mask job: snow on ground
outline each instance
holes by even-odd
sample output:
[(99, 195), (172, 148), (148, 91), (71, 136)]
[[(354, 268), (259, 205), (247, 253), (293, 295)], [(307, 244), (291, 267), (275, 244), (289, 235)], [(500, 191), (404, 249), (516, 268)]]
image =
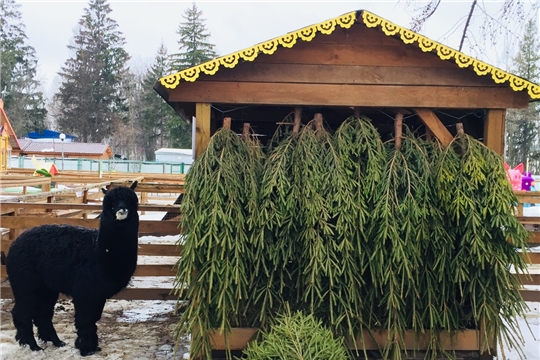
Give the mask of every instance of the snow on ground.
[[(182, 338), (175, 354), (173, 334), (174, 328), (179, 318), (175, 311), (176, 301), (157, 300), (153, 301), (143, 300), (108, 300), (101, 319), (98, 323), (98, 334), (102, 350), (87, 359), (110, 359), (142, 360), (151, 359), (161, 360), (178, 359), (189, 359), (189, 347), (190, 341), (189, 337)], [(70, 300), (59, 300), (55, 308), (54, 324), (60, 338), (66, 342), (66, 347), (56, 348), (51, 344), (38, 341), (39, 345), (45, 349), (41, 352), (33, 352), (26, 347), (22, 348), (15, 341), (15, 331), (11, 318), (12, 300), (0, 300), (0, 359), (20, 360), (33, 359), (45, 359), (64, 360), (79, 358), (79, 352), (74, 346), (76, 335), (73, 316), (74, 310)], [(523, 348), (527, 360), (540, 360), (540, 302), (528, 302), (527, 322), (523, 319), (519, 319), (520, 328), (525, 341)], [(174, 277), (134, 277), (130, 285), (140, 288), (151, 287), (170, 288)], [(176, 244), (179, 240), (179, 235), (159, 237), (144, 236), (139, 239), (139, 243)], [(176, 257), (163, 257), (139, 256), (139, 264), (175, 264)], [(140, 216), (141, 220), (161, 220), (165, 214), (164, 212), (148, 212)], [(506, 360), (519, 360), (519, 355), (515, 349), (505, 349)], [(536, 214), (536, 209), (524, 208), (533, 216), (540, 216), (540, 205)], [(540, 286), (526, 286), (526, 288), (540, 291)], [(540, 246), (530, 250), (540, 253)]]
[[(154, 359), (158, 360), (181, 359), (189, 358), (189, 342), (189, 338), (184, 338), (180, 341), (176, 354), (174, 350), (174, 340), (172, 334), (179, 317), (175, 312), (176, 301), (116, 300), (108, 300), (101, 319), (98, 323), (98, 333), (101, 350), (87, 359), (114, 359), (139, 360)], [(73, 316), (74, 312), (71, 300), (59, 300), (55, 308), (55, 314), (53, 322), (59, 336), (67, 345), (61, 348), (56, 348), (50, 343), (44, 343), (38, 339), (38, 345), (42, 347), (45, 351), (33, 352), (27, 347), (21, 347), (15, 340), (15, 331), (12, 321), (10, 312), (13, 306), (13, 300), (2, 300), (0, 315), (0, 358), (13, 360), (42, 359), (67, 360), (80, 357), (79, 352), (74, 346), (76, 335)]]
[[(520, 330), (524, 339), (524, 344), (521, 350), (523, 351), (526, 360), (540, 360), (540, 302), (527, 302), (528, 308), (526, 319), (522, 318), (518, 322)], [(504, 348), (504, 352), (507, 360), (520, 360), (519, 352), (515, 349)], [(503, 360), (502, 352), (499, 349), (499, 354), (498, 359)]]

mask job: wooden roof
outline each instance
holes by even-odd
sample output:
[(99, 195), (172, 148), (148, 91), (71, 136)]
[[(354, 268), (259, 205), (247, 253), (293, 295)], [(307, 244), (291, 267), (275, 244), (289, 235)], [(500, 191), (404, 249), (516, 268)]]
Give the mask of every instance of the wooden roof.
[(197, 81), (202, 74), (211, 76), (216, 74), (223, 69), (233, 69), (241, 62), (252, 62), (260, 55), (274, 55), (279, 48), (292, 48), (303, 42), (311, 42), (319, 34), (330, 35), (340, 28), (347, 29), (360, 26), (372, 29), (380, 29), (386, 36), (395, 38), (408, 45), (413, 45), (420, 48), (422, 52), (435, 54), (442, 61), (452, 61), (460, 68), (472, 69), (477, 76), (489, 78), (494, 85), (503, 84), (507, 85), (515, 92), (525, 92), (531, 101), (540, 99), (540, 86), (472, 57), (391, 22), (366, 10), (358, 10), (286, 34), (237, 52), (217, 58), (197, 66), (189, 68), (159, 79), (155, 89), (163, 95), (158, 89), (159, 85), (170, 90), (175, 89), (183, 82), (191, 83)]
[(18, 151), (21, 147), (18, 139), (14, 131), (7, 115), (5, 112), (4, 108), (4, 104), (2, 99), (0, 99), (0, 127), (2, 127), (6, 132), (9, 138), (9, 143), (11, 147), (14, 152)]
[(26, 139), (20, 139), (21, 148), (20, 155), (35, 155), (47, 157), (61, 156), (63, 152), (65, 158), (82, 158), (105, 159), (109, 159), (114, 155), (109, 145), (98, 143), (89, 143), (67, 142), (63, 143), (59, 140), (55, 142), (35, 141)]

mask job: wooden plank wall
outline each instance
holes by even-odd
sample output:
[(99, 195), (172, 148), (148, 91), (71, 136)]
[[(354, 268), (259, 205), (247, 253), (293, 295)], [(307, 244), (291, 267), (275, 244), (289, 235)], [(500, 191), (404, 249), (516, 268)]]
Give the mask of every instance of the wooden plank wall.
[(317, 34), (311, 42), (298, 41), (292, 49), (279, 47), (273, 55), (260, 54), (253, 62), (241, 62), (232, 69), (221, 67), (215, 75), (201, 74), (195, 82), (183, 82), (176, 88), (169, 91), (169, 101), (243, 104), (265, 104), (297, 106), (315, 105), (322, 106), (451, 108), (467, 109), (492, 108), (500, 109), (526, 107), (529, 99), (525, 92), (514, 92), (506, 85), (495, 84), (488, 76), (477, 76), (472, 69), (461, 69), (454, 62), (442, 60), (434, 54), (423, 52), (414, 45), (406, 45), (402, 41), (386, 36), (382, 32), (360, 26), (354, 26), (349, 30), (338, 29), (330, 35)]

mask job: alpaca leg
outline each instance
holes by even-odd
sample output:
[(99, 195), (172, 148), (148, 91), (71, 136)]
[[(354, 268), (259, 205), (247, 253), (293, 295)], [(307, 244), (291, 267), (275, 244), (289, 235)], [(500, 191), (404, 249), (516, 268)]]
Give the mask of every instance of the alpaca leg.
[(59, 293), (49, 289), (43, 289), (40, 295), (41, 299), (36, 305), (34, 313), (34, 324), (37, 325), (39, 338), (44, 341), (50, 341), (57, 347), (61, 347), (65, 345), (65, 343), (59, 339), (52, 323), (52, 319), (54, 314), (54, 306), (58, 298)]
[(78, 336), (75, 342), (75, 345), (80, 351), (81, 356), (93, 355), (93, 353), (102, 350), (98, 346), (97, 326), (96, 323), (100, 318), (105, 304), (105, 299), (101, 300), (84, 298), (82, 300), (74, 298), (75, 312), (75, 324)]
[(34, 304), (36, 300), (35, 296), (31, 294), (25, 294), (25, 296), (19, 295), (15, 296), (15, 304), (12, 313), (13, 323), (17, 330), (16, 339), (21, 346), (28, 345), (32, 351), (42, 350), (42, 348), (38, 346), (34, 337), (32, 319), (34, 307)]

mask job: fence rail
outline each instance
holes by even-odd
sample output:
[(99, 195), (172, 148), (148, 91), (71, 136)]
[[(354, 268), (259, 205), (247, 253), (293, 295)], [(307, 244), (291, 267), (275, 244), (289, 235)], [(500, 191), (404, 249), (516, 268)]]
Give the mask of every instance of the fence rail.
[[(42, 160), (46, 163), (53, 163), (59, 170), (68, 171), (115, 172), (140, 173), (184, 174), (191, 168), (191, 163), (167, 162), (128, 160), (114, 159), (102, 160), (98, 160), (82, 158), (59, 158), (41, 157), (36, 160)], [(35, 165), (32, 161), (32, 157), (24, 156), (11, 156), (9, 159), (9, 169), (22, 168), (31, 169), (35, 169)]]
[[(4, 260), (11, 243), (24, 229), (47, 223), (71, 224), (94, 228), (99, 227), (99, 220), (87, 218), (101, 209), (100, 198), (75, 196), (77, 192), (86, 191), (104, 184), (109, 186), (136, 179), (140, 181), (136, 189), (143, 199), (144, 194), (166, 192), (182, 194), (184, 177), (149, 174), (105, 174), (100, 178), (93, 176), (88, 176), (88, 172), (81, 172), (62, 173), (52, 179), (57, 183), (77, 181), (86, 184), (81, 187), (72, 188), (60, 193), (51, 190), (36, 194), (17, 195), (1, 202), (1, 227), (8, 229), (2, 233), (0, 249)], [(116, 295), (115, 298), (148, 300), (177, 299), (177, 295), (172, 294), (173, 279), (175, 272), (173, 265), (181, 255), (182, 248), (170, 243), (140, 243), (139, 255), (164, 257), (169, 260), (164, 263), (139, 263), (134, 277), (141, 279), (157, 279), (154, 284), (152, 280), (143, 282), (147, 285), (134, 285)], [(151, 214), (157, 212), (176, 215), (172, 221), (166, 216), (159, 220), (140, 220), (140, 236), (151, 235), (156, 236), (179, 235), (179, 207), (178, 200), (173, 204), (162, 205), (141, 203), (139, 211)], [(531, 232), (529, 246), (540, 246), (540, 204), (540, 193), (516, 192), (519, 202), (517, 209), (519, 219)], [(540, 271), (531, 271), (531, 274), (516, 274), (525, 286), (532, 285), (540, 286)], [(9, 298), (13, 296), (7, 278), (4, 261), (1, 263), (0, 274), (2, 279), (1, 298)], [(540, 269), (540, 252), (532, 252), (522, 255), (532, 268)], [(520, 293), (526, 301), (540, 301), (540, 291), (525, 287)], [(21, 176), (20, 172), (13, 174), (2, 174), (1, 180), (9, 176)], [(76, 199), (85, 198), (84, 202), (76, 203)]]

